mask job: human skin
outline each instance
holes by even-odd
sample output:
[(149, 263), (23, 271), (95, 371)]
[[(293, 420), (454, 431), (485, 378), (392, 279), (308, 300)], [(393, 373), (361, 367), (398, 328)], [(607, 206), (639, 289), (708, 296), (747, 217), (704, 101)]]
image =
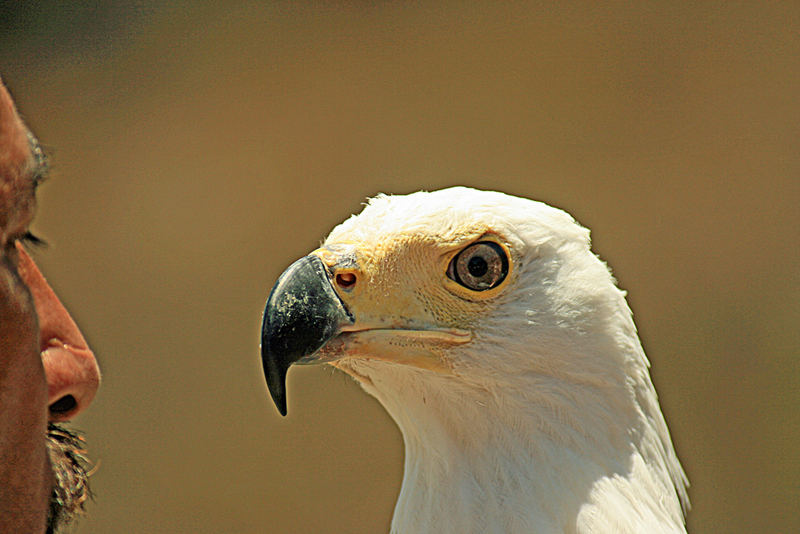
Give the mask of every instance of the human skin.
[(48, 424), (68, 420), (85, 409), (90, 404), (99, 384), (100, 376), (96, 361), (80, 331), (21, 244), (27, 233), (36, 208), (35, 190), (44, 172), (44, 159), (34, 139), (20, 119), (8, 92), (0, 80), (0, 532), (44, 532), (54, 527), (48, 525), (48, 516), (54, 516), (50, 503), (55, 481), (65, 477), (52, 474), (73, 471), (68, 460), (55, 452), (52, 439), (48, 437)]

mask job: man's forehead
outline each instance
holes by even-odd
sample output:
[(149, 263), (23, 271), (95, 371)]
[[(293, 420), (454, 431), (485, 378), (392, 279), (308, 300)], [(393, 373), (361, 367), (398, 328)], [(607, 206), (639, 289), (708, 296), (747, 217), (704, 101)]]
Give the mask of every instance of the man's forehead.
[(29, 163), (32, 156), (31, 149), (30, 134), (20, 119), (10, 95), (5, 87), (0, 82), (0, 171), (4, 180), (11, 178), (10, 173), (20, 173)]
[(23, 123), (17, 112), (9, 93), (0, 80), (0, 224), (4, 235), (10, 225), (20, 223), (31, 217), (34, 203), (34, 191), (44, 174), (46, 167), (46, 159), (34, 137)]

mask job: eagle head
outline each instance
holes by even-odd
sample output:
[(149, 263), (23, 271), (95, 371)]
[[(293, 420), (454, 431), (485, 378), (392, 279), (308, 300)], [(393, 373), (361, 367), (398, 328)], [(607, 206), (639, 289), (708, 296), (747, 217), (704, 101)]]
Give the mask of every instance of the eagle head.
[[(640, 497), (643, 521), (630, 523), (631, 531), (660, 522), (683, 529), (682, 503), (686, 504), (685, 477), (677, 460), (648, 373), (648, 365), (626, 302), (605, 264), (590, 249), (589, 232), (565, 212), (542, 203), (498, 193), (457, 187), (438, 191), (372, 198), (361, 213), (335, 227), (320, 248), (293, 263), (280, 277), (269, 296), (263, 316), (261, 353), (268, 388), (280, 412), (286, 415), (286, 374), (292, 364), (327, 363), (349, 374), (381, 402), (402, 430), (406, 448), (406, 470), (392, 531), (428, 531), (447, 507), (453, 508), (446, 531), (500, 532), (595, 529), (605, 521), (622, 533), (628, 523), (606, 518), (604, 510), (646, 486), (652, 496)], [(452, 516), (480, 509), (480, 518), (464, 530)], [(444, 495), (455, 486), (459, 499)], [(556, 491), (559, 505), (546, 504)]]

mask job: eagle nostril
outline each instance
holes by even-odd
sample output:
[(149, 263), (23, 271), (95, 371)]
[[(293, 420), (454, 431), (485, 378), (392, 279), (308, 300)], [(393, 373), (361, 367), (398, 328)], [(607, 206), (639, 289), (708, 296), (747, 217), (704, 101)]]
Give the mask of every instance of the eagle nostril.
[(77, 402), (74, 396), (69, 394), (60, 398), (54, 402), (50, 404), (49, 409), (50, 412), (55, 415), (65, 415), (69, 413), (74, 410), (77, 406)]

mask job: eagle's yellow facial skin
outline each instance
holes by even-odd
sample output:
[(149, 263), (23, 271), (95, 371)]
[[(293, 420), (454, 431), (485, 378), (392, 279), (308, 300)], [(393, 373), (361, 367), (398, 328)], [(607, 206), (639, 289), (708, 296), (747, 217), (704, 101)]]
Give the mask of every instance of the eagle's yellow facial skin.
[[(321, 350), (338, 359), (355, 358), (383, 360), (448, 373), (451, 367), (445, 356), (449, 348), (471, 341), (473, 324), (479, 320), (481, 313), (506, 286), (511, 278), (513, 261), (508, 245), (487, 227), (477, 227), (468, 232), (442, 236), (422, 232), (388, 235), (382, 241), (344, 240), (329, 242), (314, 252), (330, 270), (334, 289), (357, 321)], [(476, 241), (492, 241), (498, 243), (509, 255), (509, 274), (498, 287), (483, 291), (471, 291), (446, 276), (448, 265), (458, 252)]]

